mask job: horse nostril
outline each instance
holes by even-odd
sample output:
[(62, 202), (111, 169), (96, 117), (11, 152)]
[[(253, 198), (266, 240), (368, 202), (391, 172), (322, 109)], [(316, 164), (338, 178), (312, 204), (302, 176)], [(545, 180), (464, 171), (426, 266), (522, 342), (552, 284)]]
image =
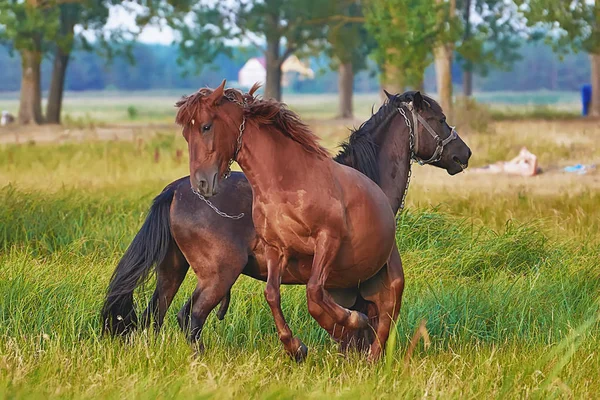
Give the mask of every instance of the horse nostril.
[(468, 152), (468, 158), (470, 158), (472, 154), (472, 152), (469, 147)]
[(208, 183), (206, 179), (198, 172), (195, 175), (197, 187), (200, 191), (206, 191), (208, 187)]

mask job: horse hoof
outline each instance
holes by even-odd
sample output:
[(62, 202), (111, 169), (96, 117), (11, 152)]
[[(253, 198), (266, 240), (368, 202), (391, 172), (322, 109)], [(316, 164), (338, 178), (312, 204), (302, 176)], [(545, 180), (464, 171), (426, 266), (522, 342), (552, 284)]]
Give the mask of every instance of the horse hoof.
[(296, 348), (296, 350), (293, 356), (294, 360), (298, 363), (301, 363), (306, 360), (308, 352), (308, 348), (307, 347), (303, 342), (296, 338), (295, 337), (294, 344), (294, 348)]
[(368, 362), (372, 363), (376, 363), (380, 359), (382, 355), (382, 351), (381, 347), (377, 346), (374, 344), (370, 346), (367, 357)]
[(348, 320), (348, 327), (351, 329), (362, 329), (368, 327), (369, 321), (368, 317), (364, 314), (360, 312), (356, 311), (351, 311)]

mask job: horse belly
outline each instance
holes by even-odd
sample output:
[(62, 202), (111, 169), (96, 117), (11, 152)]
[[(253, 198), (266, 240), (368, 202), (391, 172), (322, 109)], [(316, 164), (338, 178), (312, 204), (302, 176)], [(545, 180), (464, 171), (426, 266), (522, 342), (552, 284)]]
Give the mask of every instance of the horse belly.
[(395, 223), (393, 214), (386, 198), (384, 203), (380, 202), (371, 203), (370, 207), (363, 203), (363, 206), (351, 207), (348, 211), (348, 235), (342, 243), (336, 262), (328, 280), (331, 281), (331, 287), (348, 287), (371, 278), (386, 264), (395, 242)]

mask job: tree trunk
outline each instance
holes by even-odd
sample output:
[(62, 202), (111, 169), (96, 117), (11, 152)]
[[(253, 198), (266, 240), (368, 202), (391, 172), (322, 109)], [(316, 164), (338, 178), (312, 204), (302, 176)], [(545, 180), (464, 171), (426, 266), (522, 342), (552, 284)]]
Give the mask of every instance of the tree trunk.
[(20, 94), (20, 101), (18, 119), (20, 124), (30, 124), (32, 123), (39, 124), (43, 123), (41, 103), (41, 82), (40, 69), (42, 56), (41, 52), (32, 50), (21, 50), (22, 74), (22, 78)]
[(592, 88), (592, 98), (591, 102), (589, 115), (593, 117), (600, 117), (600, 53), (595, 54), (590, 54), (591, 70), (591, 75), (590, 80)]
[[(440, 43), (434, 50), (435, 67), (436, 73), (437, 89), (441, 107), (448, 118), (451, 119), (452, 109), (452, 77), (451, 70), (453, 54), (453, 43)], [(449, 14), (442, 14), (439, 23), (446, 25), (448, 17), (454, 18), (456, 6), (455, 0), (449, 0)], [(444, 3), (444, 0), (435, 0), (439, 3)]]
[(421, 76), (415, 88), (415, 90), (422, 92), (420, 93), (425, 93), (425, 80), (424, 71), (422, 75), (421, 73)]
[[(466, 60), (463, 66), (463, 94), (466, 98), (472, 96), (473, 66), (471, 62)], [(471, 24), (470, 20), (471, 8), (471, 0), (464, 0), (463, 18), (464, 22), (464, 28), (463, 43), (467, 43), (471, 37)]]
[(265, 98), (271, 98), (280, 101), (282, 92), (281, 87), (281, 77), (282, 79), (281, 66), (283, 60), (280, 59), (280, 36), (271, 36), (267, 38), (266, 67), (266, 75)]
[[(382, 69), (383, 71), (381, 77), (381, 91), (380, 96), (383, 103), (387, 98), (383, 90), (385, 90), (391, 94), (403, 93), (405, 88), (404, 84), (404, 80), (401, 72), (396, 66), (391, 63), (386, 63)], [(395, 49), (391, 49), (387, 51), (398, 51)]]
[(48, 100), (46, 114), (46, 123), (60, 124), (63, 95), (66, 71), (71, 52), (65, 52), (58, 47), (56, 50), (53, 67), (51, 84), (48, 96)]
[(463, 95), (467, 97), (468, 97), (472, 96), (473, 88), (473, 73), (471, 68), (470, 65), (465, 65), (463, 72)]
[(66, 72), (73, 45), (74, 28), (79, 16), (78, 10), (79, 6), (72, 7), (67, 5), (61, 7), (60, 24), (60, 32), (64, 39), (57, 47), (55, 51), (53, 68), (46, 113), (46, 122), (58, 124), (60, 123), (63, 96)]
[(452, 51), (445, 45), (441, 45), (434, 50), (437, 91), (441, 106), (445, 114), (448, 116), (452, 113), (452, 78), (451, 74), (452, 56)]
[(339, 118), (353, 118), (353, 91), (354, 77), (353, 66), (351, 62), (341, 63), (339, 67), (338, 83), (339, 97)]

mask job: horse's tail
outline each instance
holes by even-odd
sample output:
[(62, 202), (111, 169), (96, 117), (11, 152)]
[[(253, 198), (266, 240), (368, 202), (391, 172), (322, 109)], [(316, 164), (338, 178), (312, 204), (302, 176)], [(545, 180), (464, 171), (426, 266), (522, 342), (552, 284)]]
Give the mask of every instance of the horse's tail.
[(175, 185), (171, 184), (164, 189), (154, 200), (145, 221), (119, 262), (111, 278), (102, 310), (103, 332), (108, 332), (113, 335), (123, 335), (136, 327), (138, 321), (134, 306), (133, 297), (134, 289), (147, 281), (154, 265), (160, 264), (165, 257), (173, 239), (170, 228), (170, 207), (175, 191)]

